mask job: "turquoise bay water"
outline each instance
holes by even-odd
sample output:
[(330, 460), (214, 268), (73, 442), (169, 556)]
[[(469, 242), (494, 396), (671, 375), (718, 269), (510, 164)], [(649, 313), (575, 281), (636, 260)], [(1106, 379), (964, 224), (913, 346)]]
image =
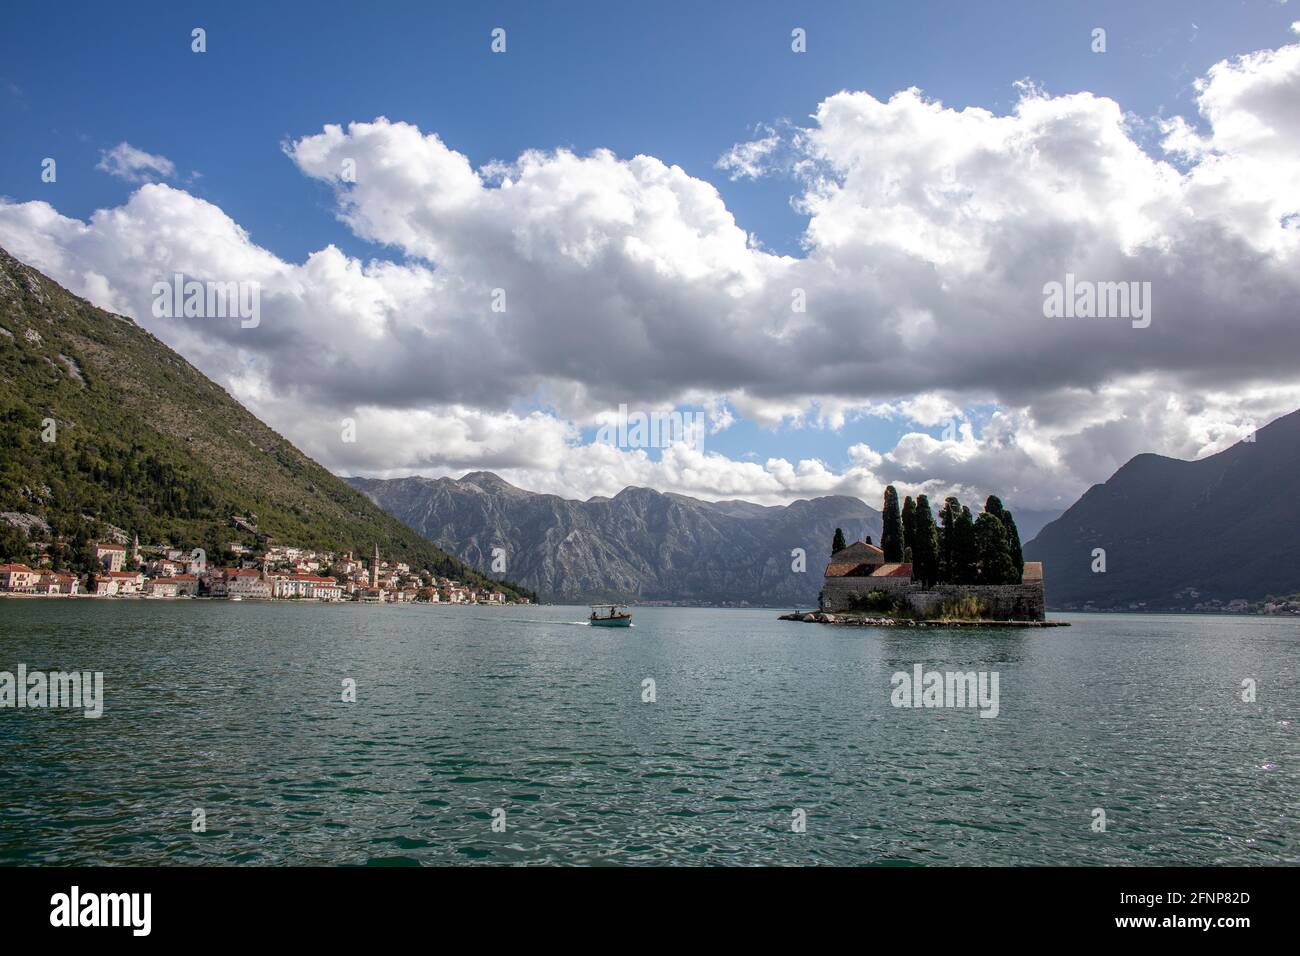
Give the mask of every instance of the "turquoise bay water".
[[(73, 711), (0, 709), (0, 864), (1276, 864), (1300, 862), (1300, 747), (1296, 741), (1300, 680), (1300, 621), (1261, 618), (1071, 614), (1069, 629), (968, 631), (847, 629), (778, 621), (772, 610), (640, 608), (630, 631), (581, 626), (586, 609), (339, 606), (201, 602), (0, 600), (0, 670), (103, 670), (105, 715), (96, 721)], [(975, 710), (892, 708), (890, 676), (917, 663), (928, 669), (999, 672), (1000, 715), (986, 720)], [(1242, 679), (1257, 681), (1257, 702), (1241, 702)], [(343, 679), (356, 680), (358, 702), (341, 702)], [(1092, 832), (1094, 807), (1107, 811), (1107, 832)], [(207, 832), (191, 832), (193, 809), (205, 809)], [(794, 809), (806, 811), (807, 832), (791, 832)], [(505, 810), (506, 832), (491, 830), (495, 808)], [(646, 678), (655, 680), (656, 702), (642, 702)]]

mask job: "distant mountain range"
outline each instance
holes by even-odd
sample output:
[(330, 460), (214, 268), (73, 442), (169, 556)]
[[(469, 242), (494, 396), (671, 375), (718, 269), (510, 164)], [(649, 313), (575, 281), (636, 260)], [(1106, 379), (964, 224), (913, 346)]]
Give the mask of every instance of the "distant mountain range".
[[(1205, 608), (1239, 599), (1250, 601), (1300, 592), (1300, 414), (1298, 410), (1259, 429), (1253, 438), (1207, 458), (1189, 462), (1146, 453), (1133, 458), (1104, 483), (1091, 487), (1081, 499), (1025, 546), (1025, 559), (1044, 561), (1048, 607), (1074, 608), (1171, 610)], [(1105, 573), (1093, 571), (1095, 548), (1104, 550)]]
[(19, 553), (0, 556), (21, 559), (29, 528), (53, 528), (82, 548), (87, 537), (114, 527), (139, 534), (142, 541), (219, 550), (224, 542), (250, 536), (232, 527), (231, 516), (257, 515), (257, 529), (276, 542), (368, 555), (376, 543), (384, 555), (477, 584), (483, 578), (383, 511), (257, 419), (225, 391), (132, 320), (97, 308), (0, 249), (0, 513), (5, 513), (3, 545)]
[[(509, 573), (550, 601), (610, 600), (805, 606), (816, 601), (830, 539), (838, 525), (851, 540), (868, 534), (879, 541), (880, 513), (853, 497), (833, 496), (768, 507), (740, 501), (712, 502), (632, 487), (613, 497), (579, 501), (524, 491), (487, 472), (477, 472), (460, 479), (347, 479), (385, 510), (479, 570), (490, 569), (493, 548), (504, 548)], [(1253, 601), (1300, 592), (1300, 411), (1260, 428), (1254, 439), (1199, 461), (1183, 461), (1150, 454), (1138, 455), (1061, 515), (1016, 509), (1027, 560), (1043, 561), (1049, 608), (1211, 610), (1236, 600)], [(791, 572), (791, 549), (807, 552), (805, 572)], [(1094, 572), (1094, 549), (1104, 550), (1105, 572)]]
[[(881, 514), (853, 497), (833, 496), (793, 502), (786, 506), (763, 506), (741, 501), (710, 502), (644, 488), (627, 488), (614, 497), (580, 501), (524, 491), (485, 471), (460, 478), (346, 479), (389, 513), (479, 570), (490, 571), (494, 547), (504, 549), (508, 576), (554, 602), (625, 601), (808, 607), (815, 604), (836, 526), (851, 540), (868, 535), (879, 541)], [(804, 571), (793, 571), (796, 547), (805, 553)]]

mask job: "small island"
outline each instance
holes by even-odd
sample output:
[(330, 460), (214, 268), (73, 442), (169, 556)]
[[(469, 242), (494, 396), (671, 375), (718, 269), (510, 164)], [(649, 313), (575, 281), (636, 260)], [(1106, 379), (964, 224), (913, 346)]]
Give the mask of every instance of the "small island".
[(837, 527), (817, 610), (781, 615), (783, 620), (863, 626), (1026, 627), (1066, 626), (1066, 622), (1046, 621), (1042, 564), (1024, 561), (1015, 520), (997, 496), (989, 496), (978, 518), (954, 496), (946, 498), (937, 523), (927, 496), (907, 497), (900, 509), (896, 488), (891, 485), (884, 490), (882, 542), (876, 547), (869, 537), (848, 545)]

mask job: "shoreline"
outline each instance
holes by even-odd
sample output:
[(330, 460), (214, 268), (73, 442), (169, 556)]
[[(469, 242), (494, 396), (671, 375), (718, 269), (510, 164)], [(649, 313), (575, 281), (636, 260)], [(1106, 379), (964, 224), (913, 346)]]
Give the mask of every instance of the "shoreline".
[(397, 602), (338, 600), (305, 597), (297, 598), (258, 598), (242, 597), (237, 601), (224, 597), (186, 595), (168, 596), (152, 596), (140, 594), (117, 594), (109, 595), (79, 594), (37, 594), (0, 591), (0, 599), (33, 600), (87, 600), (103, 602), (116, 601), (155, 602), (211, 602), (215, 603), (286, 604), (343, 605), (355, 604), (377, 606), (400, 606), (411, 605), (441, 607), (482, 607), (537, 606), (505, 603), (431, 601), (405, 601)]
[[(814, 620), (813, 623), (827, 623), (843, 626), (913, 627), (922, 625), (930, 627), (1058, 627), (1071, 626), (1068, 621), (982, 621), (972, 620), (950, 621), (935, 620), (917, 621), (879, 617), (857, 617), (847, 612), (836, 612), (825, 615), (836, 620)], [(1284, 619), (1300, 615), (1255, 613), (1235, 611), (1052, 609), (1048, 611), (1103, 616), (1115, 615), (1148, 616), (1224, 617), (1254, 619)], [(229, 598), (198, 596), (155, 597), (142, 595), (40, 594), (0, 591), (0, 599), (69, 600), (187, 601), (232, 603)], [(393, 602), (374, 602), (309, 598), (244, 598), (240, 603), (271, 604), (379, 604), (388, 605)], [(649, 604), (632, 606), (653, 608), (764, 611), (780, 610), (781, 606), (705, 604)], [(451, 607), (509, 607), (582, 606), (584, 602), (566, 605), (556, 602), (545, 602), (528, 605), (509, 602), (499, 604), (481, 603), (408, 601), (396, 603)], [(805, 621), (807, 616), (827, 613), (815, 611), (795, 611), (779, 615), (780, 620)]]
[(1070, 622), (1050, 620), (1036, 621), (960, 619), (954, 620), (933, 619), (925, 620), (915, 620), (903, 618), (877, 617), (815, 611), (803, 612), (795, 611), (779, 616), (777, 620), (859, 627), (947, 628), (1046, 628), (1071, 626)]

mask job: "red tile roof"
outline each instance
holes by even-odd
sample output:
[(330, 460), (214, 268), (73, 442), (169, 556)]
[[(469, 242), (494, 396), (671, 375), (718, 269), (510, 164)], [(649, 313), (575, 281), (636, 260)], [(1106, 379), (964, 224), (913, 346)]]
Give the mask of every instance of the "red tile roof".
[(844, 548), (832, 553), (832, 560), (838, 559), (840, 563), (850, 560), (877, 559), (874, 563), (879, 563), (883, 558), (883, 551), (880, 547), (861, 541), (856, 541), (849, 544)]
[(872, 574), (873, 577), (903, 577), (910, 578), (912, 575), (912, 563), (887, 563), (876, 567)]
[(850, 562), (836, 562), (829, 565), (825, 574), (826, 577), (862, 577), (871, 576), (876, 568), (881, 566), (876, 562)]

